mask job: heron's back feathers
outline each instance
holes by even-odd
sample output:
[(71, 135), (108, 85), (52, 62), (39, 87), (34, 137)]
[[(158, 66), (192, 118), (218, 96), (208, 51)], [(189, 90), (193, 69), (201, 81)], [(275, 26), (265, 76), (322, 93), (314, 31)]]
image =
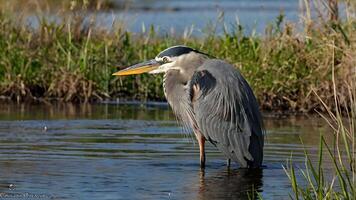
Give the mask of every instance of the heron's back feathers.
[(221, 60), (214, 59), (208, 60), (201, 66), (197, 69), (188, 85), (188, 91), (193, 113), (194, 114), (195, 122), (203, 135), (229, 158), (239, 163), (243, 167), (257, 167), (261, 166), (263, 157), (264, 133), (263, 125), (256, 98), (253, 93), (247, 82), (238, 71), (231, 65)]

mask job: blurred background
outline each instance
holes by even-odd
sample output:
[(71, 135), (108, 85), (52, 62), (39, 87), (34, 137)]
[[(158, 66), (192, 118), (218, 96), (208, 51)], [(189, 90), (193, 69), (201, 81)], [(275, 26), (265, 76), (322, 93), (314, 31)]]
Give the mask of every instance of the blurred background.
[[(85, 8), (89, 10), (88, 15), (95, 13), (102, 26), (110, 27), (114, 21), (119, 21), (124, 24), (128, 31), (139, 32), (152, 25), (161, 33), (168, 33), (180, 35), (184, 31), (190, 31), (194, 34), (198, 35), (204, 33), (209, 25), (214, 25), (219, 24), (216, 31), (221, 32), (223, 29), (234, 30), (236, 25), (241, 25), (249, 33), (254, 32), (263, 33), (268, 25), (273, 24), (279, 16), (283, 16), (286, 21), (297, 23), (301, 23), (304, 17), (303, 14), (310, 9), (316, 11), (310, 13), (315, 17), (320, 17), (320, 15), (326, 15), (328, 10), (328, 1), (312, 1), (286, 0), (240, 0), (236, 1), (232, 0), (180, 0), (116, 0), (66, 0), (62, 1), (48, 0), (44, 0), (40, 1), (34, 0), (27, 1), (21, 0), (8, 1), (2, 0), (1, 5), (16, 12), (23, 14), (25, 13), (30, 16), (29, 23), (35, 25), (39, 23), (36, 19), (39, 15), (48, 17), (55, 21), (59, 19), (57, 14), (80, 8)], [(345, 10), (345, 4), (351, 4), (351, 1), (341, 1), (339, 4), (339, 9)], [(343, 18), (345, 18), (345, 12), (341, 12)], [(305, 6), (310, 3), (310, 7)]]

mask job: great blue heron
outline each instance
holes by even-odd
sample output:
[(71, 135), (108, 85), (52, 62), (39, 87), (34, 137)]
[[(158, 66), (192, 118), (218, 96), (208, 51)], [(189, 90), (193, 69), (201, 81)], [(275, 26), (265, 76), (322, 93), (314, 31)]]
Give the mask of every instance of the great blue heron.
[(263, 158), (264, 134), (263, 123), (256, 99), (251, 88), (241, 74), (230, 64), (222, 60), (212, 58), (208, 55), (186, 46), (179, 45), (168, 48), (159, 53), (154, 59), (137, 64), (117, 72), (112, 75), (125, 75), (138, 74), (147, 72), (153, 74), (160, 73), (164, 73), (163, 86), (166, 98), (180, 122), (192, 129), (198, 141), (200, 150), (200, 164), (202, 168), (205, 167), (205, 141), (208, 140), (220, 150), (227, 157), (229, 166), (231, 160), (236, 161), (241, 167), (256, 168), (261, 166)]

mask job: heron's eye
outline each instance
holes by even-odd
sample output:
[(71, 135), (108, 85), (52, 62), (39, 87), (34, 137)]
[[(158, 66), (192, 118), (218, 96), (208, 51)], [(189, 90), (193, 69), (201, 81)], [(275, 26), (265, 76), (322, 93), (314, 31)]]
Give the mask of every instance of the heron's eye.
[(165, 56), (165, 57), (162, 58), (162, 60), (164, 63), (168, 63), (169, 62), (169, 58)]

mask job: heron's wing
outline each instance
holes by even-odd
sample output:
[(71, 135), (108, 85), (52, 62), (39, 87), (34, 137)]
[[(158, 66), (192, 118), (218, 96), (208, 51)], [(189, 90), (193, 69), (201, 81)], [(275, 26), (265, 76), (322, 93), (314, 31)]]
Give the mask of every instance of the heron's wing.
[(261, 117), (256, 99), (251, 89), (246, 81), (236, 69), (231, 65), (219, 60), (209, 60), (196, 71), (189, 83), (189, 92), (192, 108), (198, 127), (207, 140), (208, 140), (220, 149), (227, 157), (239, 162), (242, 167), (258, 167), (262, 164), (264, 138), (263, 127)]

